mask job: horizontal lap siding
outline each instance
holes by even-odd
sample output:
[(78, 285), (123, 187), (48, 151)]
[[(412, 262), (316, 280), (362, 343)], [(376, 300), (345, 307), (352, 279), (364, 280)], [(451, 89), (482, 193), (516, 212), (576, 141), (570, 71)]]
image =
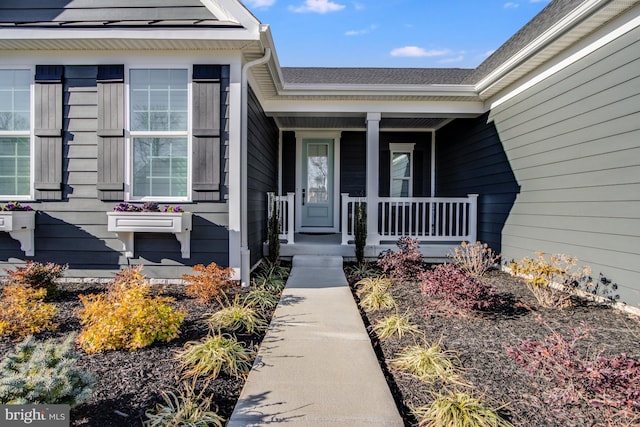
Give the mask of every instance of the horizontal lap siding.
[(340, 174), (341, 178), (340, 189), (341, 193), (348, 193), (351, 197), (364, 196), (366, 193), (366, 132), (342, 132), (340, 150)]
[(640, 30), (636, 28), (565, 69), (494, 109), (491, 114), (518, 182), (522, 187), (502, 234), (502, 251), (505, 259), (519, 259), (536, 251), (571, 254), (591, 266), (596, 277), (601, 273), (618, 284), (621, 299), (634, 304), (640, 303), (640, 111)]
[[(115, 234), (107, 231), (107, 211), (111, 211), (117, 202), (102, 202), (97, 199), (97, 105), (96, 66), (66, 66), (65, 71), (64, 99), (63, 184), (63, 201), (27, 203), (39, 211), (36, 217), (35, 248), (35, 257), (29, 258), (42, 262), (54, 262), (71, 266), (65, 277), (113, 277), (114, 272), (129, 264), (145, 264), (144, 272), (151, 278), (180, 278), (182, 274), (191, 272), (191, 266), (199, 263), (207, 264), (213, 261), (224, 266), (228, 266), (228, 203), (208, 203), (184, 204), (185, 209), (194, 213), (191, 237), (191, 259), (182, 259), (179, 244), (173, 234), (138, 233), (135, 238), (135, 258), (129, 260), (122, 254), (122, 244)], [(0, 269), (12, 268), (26, 259), (17, 242), (9, 237), (8, 233), (0, 233)]]
[(501, 233), (519, 189), (516, 181), (495, 128), (488, 120), (488, 116), (484, 115), (476, 119), (457, 119), (436, 133), (436, 195), (442, 197), (462, 197), (468, 194), (479, 194), (478, 205), (478, 239), (488, 244), (497, 252), (501, 251)]
[(249, 241), (252, 265), (258, 262), (262, 257), (262, 244), (267, 240), (267, 207), (266, 192), (277, 192), (278, 160), (278, 130), (273, 120), (265, 115), (253, 91), (249, 91), (248, 128), (248, 213)]

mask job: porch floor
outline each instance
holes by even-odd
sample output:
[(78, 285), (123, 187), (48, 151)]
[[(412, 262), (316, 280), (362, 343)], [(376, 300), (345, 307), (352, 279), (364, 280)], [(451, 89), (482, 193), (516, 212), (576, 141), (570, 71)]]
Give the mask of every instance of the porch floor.
[[(355, 259), (355, 247), (353, 244), (345, 245), (341, 245), (342, 237), (340, 233), (296, 233), (294, 236), (294, 243), (290, 244), (285, 241), (281, 242), (280, 253), (281, 258), (286, 259), (290, 259), (296, 255), (333, 256), (341, 256), (347, 260), (351, 260)], [(452, 252), (455, 247), (459, 245), (459, 242), (420, 242), (420, 248), (421, 252), (426, 262), (441, 262), (445, 260), (448, 253)], [(398, 250), (394, 240), (373, 246), (370, 245), (365, 247), (365, 257), (376, 260), (380, 253), (386, 250)], [(268, 243), (265, 243), (263, 249), (266, 255), (268, 252)]]

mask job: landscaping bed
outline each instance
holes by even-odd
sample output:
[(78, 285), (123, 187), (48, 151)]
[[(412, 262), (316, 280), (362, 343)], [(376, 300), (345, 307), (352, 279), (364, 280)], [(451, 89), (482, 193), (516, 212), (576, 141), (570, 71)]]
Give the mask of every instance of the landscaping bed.
[[(254, 288), (245, 289), (236, 287), (227, 290), (222, 303), (215, 300), (205, 303), (193, 299), (193, 295), (187, 295), (185, 285), (151, 285), (151, 295), (173, 298), (168, 304), (174, 309), (185, 313), (178, 337), (167, 342), (160, 341), (132, 351), (126, 349), (99, 351), (90, 355), (75, 344), (76, 365), (81, 371), (93, 374), (96, 380), (91, 398), (71, 409), (71, 426), (116, 427), (141, 426), (146, 411), (155, 409), (156, 404), (166, 404), (161, 392), (172, 392), (179, 396), (185, 384), (194, 385), (195, 394), (206, 398), (213, 395), (213, 404), (207, 409), (214, 411), (226, 420), (231, 416), (247, 375), (229, 375), (222, 370), (215, 378), (205, 381), (203, 376), (185, 379), (177, 353), (187, 342), (200, 341), (213, 333), (206, 320), (221, 309), (230, 305), (236, 296), (242, 297)], [(72, 284), (66, 283), (58, 286), (59, 293), (45, 301), (58, 309), (52, 321), (59, 326), (53, 331), (35, 333), (38, 343), (50, 338), (60, 343), (71, 334), (77, 334), (83, 329), (77, 314), (84, 307), (78, 296), (87, 294), (106, 295), (110, 285), (94, 283)], [(264, 335), (264, 330), (251, 333), (233, 332), (233, 336), (247, 349), (256, 350)], [(0, 360), (14, 351), (15, 345), (22, 340), (3, 336), (0, 340)], [(273, 310), (257, 309), (259, 316), (269, 323)]]
[[(577, 342), (575, 349), (582, 359), (594, 359), (598, 354), (609, 357), (625, 354), (636, 361), (640, 359), (640, 323), (637, 317), (602, 304), (573, 299), (573, 306), (563, 309), (541, 307), (528, 289), (524, 280), (494, 269), (485, 274), (481, 280), (494, 286), (501, 301), (497, 308), (487, 311), (439, 310), (437, 304), (427, 306), (428, 298), (422, 295), (420, 281), (394, 281), (389, 290), (397, 307), (361, 313), (370, 332), (373, 344), (406, 425), (413, 426), (419, 424), (411, 409), (430, 404), (434, 399), (432, 393), (441, 391), (443, 387), (455, 390), (465, 390), (497, 410), (501, 417), (517, 426), (612, 426), (639, 425), (637, 401), (630, 403), (637, 411), (625, 413), (623, 402), (619, 408), (597, 404), (586, 396), (570, 396), (575, 398), (572, 403), (561, 404), (550, 402), (573, 386), (569, 384), (558, 388), (538, 375), (532, 376), (508, 354), (507, 348), (519, 346), (524, 340), (541, 341), (556, 332), (568, 338), (570, 328), (583, 328), (588, 331), (587, 336)], [(444, 350), (450, 351), (460, 377), (468, 386), (424, 382), (409, 374), (391, 367), (393, 358), (405, 347), (425, 343), (439, 343)], [(406, 334), (400, 339), (397, 335), (380, 340), (371, 327), (383, 318), (397, 312), (419, 327), (420, 334)], [(634, 384), (636, 396), (640, 385)], [(576, 386), (574, 394), (580, 394)], [(354, 288), (355, 299), (359, 298)]]

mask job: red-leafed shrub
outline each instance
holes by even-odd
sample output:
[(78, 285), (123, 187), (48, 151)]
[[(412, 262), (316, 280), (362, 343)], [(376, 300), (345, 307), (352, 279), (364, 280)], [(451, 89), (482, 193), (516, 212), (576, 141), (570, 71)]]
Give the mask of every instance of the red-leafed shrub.
[(567, 337), (552, 329), (551, 334), (541, 341), (525, 340), (515, 347), (507, 347), (508, 354), (531, 375), (541, 378), (552, 385), (552, 389), (544, 396), (547, 402), (555, 406), (570, 405), (578, 405), (583, 402), (587, 402), (597, 407), (605, 407), (609, 409), (607, 413), (618, 417), (639, 419), (640, 415), (640, 361), (631, 358), (625, 354), (609, 357), (598, 355), (589, 357), (583, 356), (576, 349), (578, 342), (590, 336), (591, 330), (584, 327), (570, 328)]
[(400, 250), (395, 252), (390, 250), (383, 252), (377, 261), (377, 265), (393, 280), (415, 280), (418, 274), (423, 271), (424, 266), (419, 248), (418, 240), (408, 237), (401, 237), (396, 244)]
[(467, 310), (488, 310), (500, 303), (494, 287), (479, 280), (452, 264), (441, 264), (431, 270), (420, 273), (418, 277), (422, 283), (421, 287), (423, 295), (437, 300), (452, 308)]

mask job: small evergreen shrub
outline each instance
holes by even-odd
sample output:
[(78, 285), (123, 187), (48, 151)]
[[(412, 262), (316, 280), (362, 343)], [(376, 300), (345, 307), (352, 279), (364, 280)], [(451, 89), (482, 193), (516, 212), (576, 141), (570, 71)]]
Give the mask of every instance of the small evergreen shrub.
[(280, 259), (280, 220), (281, 214), (278, 201), (274, 198), (271, 208), (271, 215), (268, 222), (268, 248), (269, 254), (268, 258), (271, 263), (278, 264)]
[(209, 394), (206, 398), (202, 396), (202, 392), (196, 395), (192, 387), (186, 385), (184, 390), (182, 390), (177, 394), (171, 391), (162, 391), (161, 394), (165, 403), (157, 404), (155, 408), (145, 412), (146, 420), (143, 420), (143, 427), (205, 427), (210, 426), (219, 427), (223, 427), (225, 419), (218, 415), (217, 412), (211, 409), (213, 405), (213, 395)]
[(485, 273), (496, 266), (499, 260), (500, 256), (495, 254), (491, 248), (477, 240), (473, 245), (467, 242), (462, 242), (460, 246), (455, 248), (453, 253), (447, 255), (457, 267), (474, 277), (479, 278), (485, 275)]
[(205, 266), (199, 263), (191, 268), (198, 274), (192, 275), (183, 274), (183, 279), (187, 284), (186, 291), (186, 295), (193, 298), (202, 303), (209, 303), (214, 300), (221, 301), (224, 296), (226, 291), (235, 285), (231, 279), (232, 273), (232, 268), (223, 268), (213, 262)]
[(37, 342), (31, 335), (16, 346), (15, 352), (4, 358), (0, 364), (0, 404), (67, 404), (75, 406), (87, 400), (91, 397), (95, 380), (94, 376), (75, 366), (76, 362), (76, 357), (73, 351), (73, 338), (71, 334), (62, 344), (49, 340), (42, 342)]
[(2, 289), (2, 293), (0, 297), (0, 336), (10, 336), (19, 338), (45, 331), (55, 330), (58, 326), (52, 321), (57, 312), (57, 308), (54, 305), (43, 302), (47, 292), (45, 288), (38, 289), (23, 285), (7, 285)]
[(369, 264), (366, 260), (362, 264), (358, 264), (347, 266), (345, 269), (345, 273), (349, 283), (353, 284), (358, 281), (365, 278), (377, 276), (380, 274), (379, 270), (373, 265)]
[(255, 355), (254, 351), (245, 347), (233, 336), (219, 334), (206, 337), (202, 342), (189, 342), (176, 354), (186, 378), (193, 378), (204, 377), (206, 381), (215, 379), (222, 373), (235, 377), (243, 375), (251, 369)]
[(391, 279), (405, 281), (415, 280), (417, 276), (423, 269), (423, 265), (422, 256), (419, 249), (418, 240), (408, 237), (401, 237), (396, 244), (400, 250), (394, 252), (390, 250), (383, 252), (378, 259), (377, 264)]
[(240, 302), (237, 296), (230, 305), (219, 310), (210, 316), (207, 322), (212, 331), (216, 331), (227, 330), (232, 332), (252, 334), (266, 329), (268, 325), (253, 308)]
[(59, 265), (51, 262), (44, 264), (31, 260), (27, 260), (25, 266), (17, 266), (15, 270), (5, 270), (9, 277), (9, 283), (15, 285), (20, 285), (29, 286), (39, 290), (41, 288), (46, 290), (48, 296), (53, 296), (57, 291), (57, 285), (56, 280), (62, 278), (69, 265)]
[(171, 306), (172, 298), (151, 295), (150, 285), (141, 273), (141, 267), (125, 269), (110, 286), (106, 294), (79, 295), (84, 307), (78, 312), (82, 329), (77, 339), (78, 344), (88, 353), (93, 353), (109, 350), (127, 349), (134, 350), (145, 347), (157, 341), (169, 341), (179, 336), (179, 329), (184, 317), (184, 312), (174, 310)]
[(475, 310), (488, 310), (497, 306), (500, 302), (496, 295), (496, 291), (494, 287), (479, 280), (452, 264), (440, 264), (431, 270), (423, 272), (418, 276), (421, 282), (422, 294), (425, 296), (438, 299), (439, 302), (443, 302), (449, 307), (468, 311)]
[(263, 289), (275, 294), (280, 294), (284, 288), (291, 269), (277, 263), (273, 263), (265, 258), (258, 268), (252, 280), (252, 286), (257, 289)]
[(366, 244), (367, 234), (367, 203), (359, 202), (354, 205), (354, 228), (355, 250), (356, 260), (358, 265), (362, 265), (365, 264), (365, 257), (364, 252)]
[(480, 400), (465, 392), (456, 391), (454, 392), (447, 392), (435, 393), (431, 404), (420, 407), (413, 410), (414, 414), (418, 420), (421, 427), (512, 427), (511, 423), (503, 419), (497, 412), (500, 408), (493, 408)]

